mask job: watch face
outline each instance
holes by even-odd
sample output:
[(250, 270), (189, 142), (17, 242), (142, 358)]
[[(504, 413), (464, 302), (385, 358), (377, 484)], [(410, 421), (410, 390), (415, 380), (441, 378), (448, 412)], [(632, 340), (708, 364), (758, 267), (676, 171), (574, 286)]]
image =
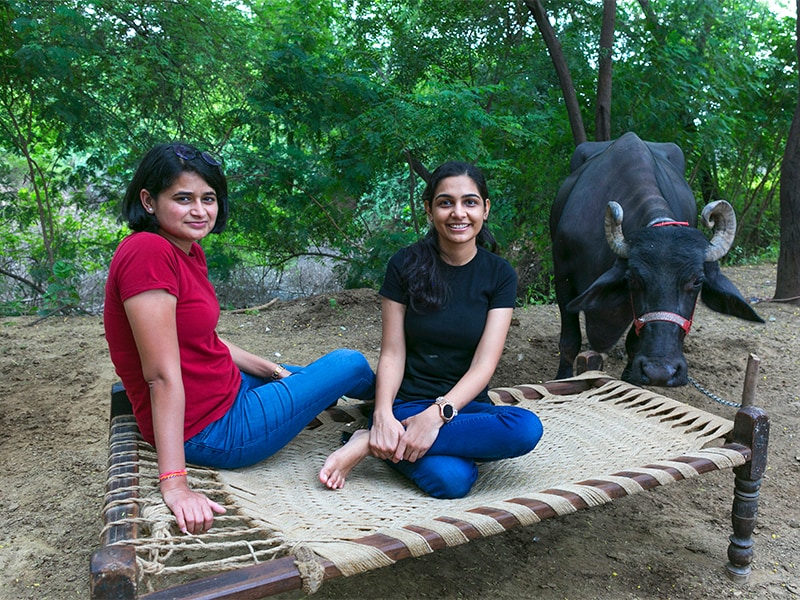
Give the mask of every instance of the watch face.
[(445, 420), (451, 420), (454, 415), (454, 407), (448, 404), (444, 404), (442, 407), (442, 414)]

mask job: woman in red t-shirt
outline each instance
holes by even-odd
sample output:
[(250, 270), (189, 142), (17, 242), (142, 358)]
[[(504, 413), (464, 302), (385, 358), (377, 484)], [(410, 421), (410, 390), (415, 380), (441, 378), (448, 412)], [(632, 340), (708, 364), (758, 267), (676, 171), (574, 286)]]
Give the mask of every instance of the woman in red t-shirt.
[(187, 486), (186, 462), (221, 468), (235, 468), (257, 463), (278, 451), (320, 413), (340, 397), (369, 398), (374, 396), (374, 375), (364, 356), (353, 350), (337, 350), (302, 368), (284, 366), (250, 353), (222, 339), (215, 333), (220, 311), (213, 286), (209, 281), (205, 256), (198, 242), (210, 233), (222, 232), (228, 218), (228, 191), (220, 160), (187, 144), (161, 144), (148, 151), (128, 187), (123, 203), (123, 215), (133, 232), (120, 243), (109, 269), (104, 311), (104, 325), (112, 362), (126, 389), (143, 438), (156, 446), (162, 495), (182, 531), (198, 533), (211, 528), (214, 513), (225, 513), (225, 508)]

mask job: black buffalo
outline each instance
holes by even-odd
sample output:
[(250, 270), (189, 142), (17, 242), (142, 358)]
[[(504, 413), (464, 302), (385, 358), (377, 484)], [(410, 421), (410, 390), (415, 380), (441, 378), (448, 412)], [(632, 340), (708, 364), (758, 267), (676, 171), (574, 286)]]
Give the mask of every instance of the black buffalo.
[(706, 205), (700, 217), (706, 227), (714, 227), (710, 242), (697, 227), (697, 203), (684, 177), (685, 162), (682, 151), (675, 144), (644, 142), (631, 132), (612, 142), (585, 142), (576, 148), (571, 161), (571, 173), (560, 189), (551, 210), (550, 221), (556, 293), (561, 316), (560, 357), (557, 378), (572, 376), (573, 362), (581, 346), (580, 312), (584, 311), (586, 333), (591, 349), (607, 352), (633, 322), (626, 339), (628, 361), (621, 378), (636, 385), (679, 386), (688, 382), (687, 364), (681, 347), (691, 325), (698, 294), (710, 309), (751, 321), (763, 322), (728, 279), (721, 272), (717, 261), (731, 249), (736, 226), (733, 208), (723, 200)]

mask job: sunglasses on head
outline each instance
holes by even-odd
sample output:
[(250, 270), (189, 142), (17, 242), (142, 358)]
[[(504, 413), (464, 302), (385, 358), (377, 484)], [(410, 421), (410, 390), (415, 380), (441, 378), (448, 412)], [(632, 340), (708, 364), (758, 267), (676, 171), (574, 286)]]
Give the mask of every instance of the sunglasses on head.
[(206, 151), (199, 152), (188, 146), (180, 144), (176, 144), (171, 146), (175, 154), (181, 159), (189, 161), (199, 157), (210, 166), (218, 167), (222, 167), (222, 159)]

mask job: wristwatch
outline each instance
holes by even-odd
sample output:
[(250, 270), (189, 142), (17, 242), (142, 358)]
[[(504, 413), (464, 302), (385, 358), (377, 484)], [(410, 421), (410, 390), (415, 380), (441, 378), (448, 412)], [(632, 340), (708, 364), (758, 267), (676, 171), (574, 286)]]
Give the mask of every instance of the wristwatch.
[(458, 413), (458, 411), (453, 404), (451, 404), (445, 397), (441, 396), (435, 400), (435, 404), (439, 406), (440, 415), (442, 419), (445, 423), (449, 423)]

